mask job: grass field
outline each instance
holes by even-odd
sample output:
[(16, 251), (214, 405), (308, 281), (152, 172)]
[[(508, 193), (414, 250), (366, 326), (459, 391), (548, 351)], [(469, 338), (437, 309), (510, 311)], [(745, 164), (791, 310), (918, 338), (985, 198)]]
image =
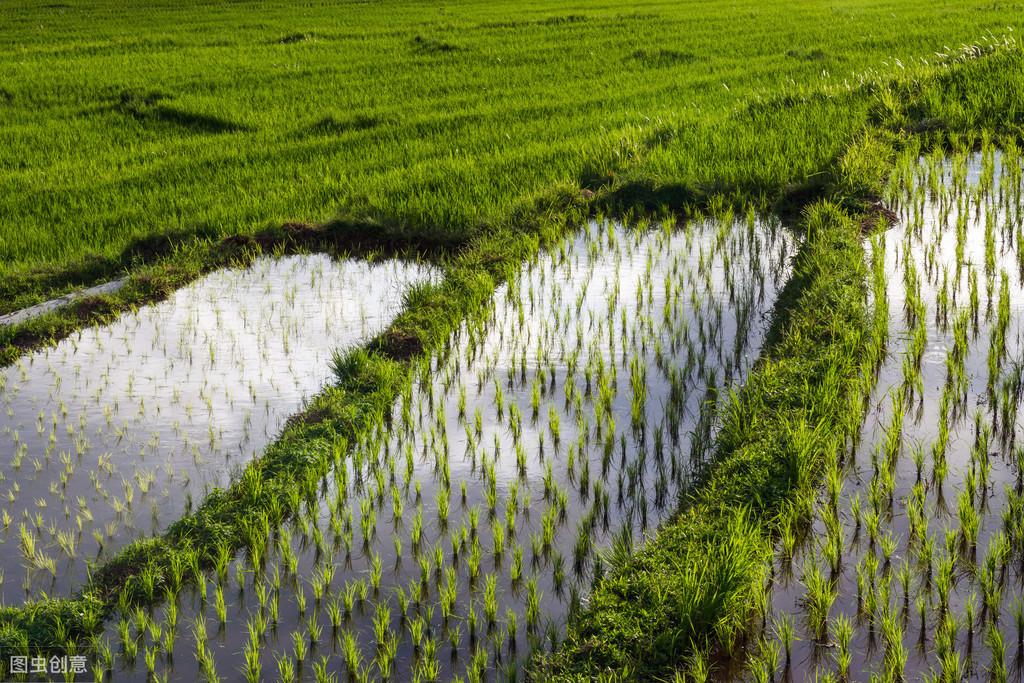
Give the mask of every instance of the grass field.
[(556, 186), (593, 187), (618, 179), (671, 186), (663, 200), (698, 199), (708, 190), (768, 201), (784, 186), (823, 173), (866, 119), (868, 98), (843, 94), (867, 81), (883, 82), (987, 37), (1009, 34), (1016, 6), (999, 3), (851, 2), (838, 7), (818, 2), (551, 4), (539, 3), (285, 3), (75, 2), (46, 5), (16, 1), (0, 7), (0, 311), (11, 310), (69, 287), (103, 278), (166, 250), (165, 242), (244, 233), (289, 221), (354, 221), (413, 240), (458, 241), (479, 228), (504, 222)]
[[(903, 218), (939, 310), (978, 317), (978, 267), (958, 251), (948, 268), (973, 274), (969, 309), (936, 267), (935, 243), (922, 241), (923, 182), (910, 201), (892, 189), (928, 154), (932, 197), (986, 208), (983, 288), (993, 321), (987, 393), (1012, 450), (1019, 388), (1000, 374), (1023, 341), (1014, 317), (1024, 268), (993, 245), (1021, 243), (1020, 212), (1020, 194), (963, 181), (970, 152), (1003, 148), (1005, 188), (1019, 184), (1024, 121), (1024, 57), (1015, 40), (1023, 5), (1000, 2), (733, 2), (421, 3), (16, 2), (0, 6), (0, 315), (124, 275), (124, 288), (0, 329), (4, 436), (14, 447), (0, 474), (5, 492), (0, 534), (62, 598), (22, 589), (24, 603), (0, 606), (0, 652), (87, 651), (95, 678), (264, 677), (330, 679), (329, 669), (351, 678), (523, 675), (538, 679), (771, 678), (786, 651), (785, 671), (800, 678), (813, 669), (790, 660), (792, 628), (777, 612), (791, 592), (805, 613), (808, 658), (822, 656), (880, 625), (894, 632), (889, 552), (870, 594), (881, 614), (830, 615), (831, 600), (850, 606), (835, 577), (805, 568), (802, 590), (774, 588), (782, 556), (835, 552), (838, 496), (881, 373), (900, 361), (882, 302), (888, 278), (917, 282), (913, 265), (887, 272), (865, 256), (887, 221)], [(121, 440), (102, 392), (76, 368), (53, 380), (91, 403), (43, 411), (19, 401), (40, 348), (62, 339), (73, 369), (83, 326), (138, 325), (136, 307), (159, 301), (212, 270), (249, 267), (258, 257), (320, 251), (373, 259), (389, 255), (428, 259), (442, 278), (412, 288), (385, 331), (335, 354), (335, 375), (280, 432), (178, 521), (92, 559), (81, 537), (95, 510), (132, 508), (133, 484), (106, 491), (91, 458), (86, 426), (102, 408), (109, 437)], [(996, 573), (999, 557), (980, 579), (990, 667), (1001, 663), (1011, 596)], [(875, 521), (905, 508), (882, 475), (923, 448), (894, 427), (870, 494)], [(971, 453), (971, 470), (916, 477), (918, 495), (987, 479), (988, 456)], [(224, 357), (271, 379), (245, 401), (274, 400), (279, 369), (233, 344)], [(956, 624), (940, 611), (942, 671), (960, 672)], [(857, 578), (879, 567), (875, 548), (901, 547), (896, 526), (858, 553)], [(897, 680), (907, 659), (894, 634), (881, 665)], [(175, 349), (191, 367), (194, 350), (214, 365), (215, 345), (204, 340)], [(597, 271), (607, 303), (584, 311), (585, 287)], [(129, 380), (124, 404), (141, 416), (153, 402)], [(989, 518), (971, 495), (960, 503), (959, 522)], [(75, 471), (96, 487), (74, 503), (66, 485)], [(907, 309), (907, 326), (922, 327), (927, 299)], [(955, 155), (954, 192), (938, 169), (945, 155)], [(908, 543), (943, 544), (914, 524)], [(57, 577), (53, 556), (88, 578)], [(917, 599), (944, 606), (928, 582)], [(824, 478), (833, 505), (814, 504)], [(742, 343), (751, 324), (766, 343)], [(274, 339), (290, 350), (290, 322)], [(999, 548), (1018, 547), (1017, 526)], [(50, 488), (28, 496), (30, 478)], [(947, 575), (954, 541), (947, 532)]]

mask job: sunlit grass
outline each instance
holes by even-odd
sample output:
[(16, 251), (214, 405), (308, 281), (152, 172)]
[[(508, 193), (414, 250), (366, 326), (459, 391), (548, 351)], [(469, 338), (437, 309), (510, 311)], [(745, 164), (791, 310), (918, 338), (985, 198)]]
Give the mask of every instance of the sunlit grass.
[[(977, 54), (1009, 34), (1016, 16), (1007, 6), (953, 5), (940, 12), (923, 0), (884, 5), (856, 1), (837, 10), (814, 2), (682, 5), (642, 2), (623, 6), (459, 3), (438, 13), (413, 3), (378, 5), (311, 3), (300, 12), (280, 1), (228, 11), (197, 3), (144, 7), (97, 0), (68, 7), (19, 2), (4, 6), (0, 141), (1, 307), (12, 309), (68, 287), (106, 277), (169, 249), (163, 242), (229, 235), (296, 220), (315, 222), (337, 218), (404, 239), (446, 242), (508, 220), (552, 188), (594, 188), (614, 180), (626, 199), (659, 187), (645, 203), (687, 202), (715, 187), (760, 203), (826, 170), (868, 122), (872, 98), (878, 115), (900, 121), (906, 101), (887, 81), (930, 72), (939, 63)], [(920, 113), (930, 126), (957, 126), (963, 109), (954, 101), (935, 101)]]

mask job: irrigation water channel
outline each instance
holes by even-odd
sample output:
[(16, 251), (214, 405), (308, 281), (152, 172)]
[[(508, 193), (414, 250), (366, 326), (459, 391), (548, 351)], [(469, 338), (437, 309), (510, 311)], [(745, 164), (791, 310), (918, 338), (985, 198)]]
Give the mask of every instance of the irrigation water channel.
[(517, 672), (534, 647), (550, 647), (603, 564), (602, 551), (638, 540), (668, 514), (713, 441), (715, 403), (741, 381), (760, 352), (772, 307), (789, 271), (795, 240), (780, 224), (750, 220), (690, 223), (684, 226), (639, 230), (597, 221), (523, 267), (518, 277), (497, 292), (485, 321), (466, 324), (450, 341), (447, 352), (423, 364), (411, 388), (395, 404), (389, 427), (380, 424), (347, 453), (324, 486), (317, 505), (304, 504), (298, 518), (254, 536), (271, 539), (204, 577), (203, 589), (182, 589), (151, 612), (129, 610), (110, 620), (98, 666), (112, 666), (118, 679), (220, 677), (224, 679), (329, 679), (329, 675), (410, 680), (497, 678)]
[(872, 254), (886, 295), (873, 303), (889, 307), (889, 344), (858, 445), (830, 470), (809, 529), (785, 536), (776, 564), (766, 636), (753, 650), (745, 678), (752, 680), (918, 680), (929, 675), (940, 681), (1022, 679), (1024, 516), (1019, 411), (1024, 367), (1024, 257), (1021, 160), (989, 150), (948, 160), (934, 156), (909, 164), (898, 174), (892, 199), (903, 221), (873, 241)]
[(278, 434), (284, 423), (329, 379), (332, 352), (362, 343), (386, 327), (400, 309), (408, 287), (434, 276), (427, 266), (394, 261), (372, 264), (317, 254), (258, 260), (248, 268), (218, 271), (182, 289), (163, 302), (126, 315), (109, 326), (87, 329), (53, 347), (26, 356), (0, 372), (0, 438), (3, 466), (0, 470), (0, 571), (4, 604), (19, 604), (28, 596), (70, 594), (86, 581), (88, 565), (116, 552), (134, 539), (156, 533), (184, 515), (214, 487), (222, 487)]
[(66, 294), (57, 298), (50, 300), (0, 316), (0, 326), (18, 324), (87, 297), (114, 293), (120, 290), (127, 281), (125, 277)]

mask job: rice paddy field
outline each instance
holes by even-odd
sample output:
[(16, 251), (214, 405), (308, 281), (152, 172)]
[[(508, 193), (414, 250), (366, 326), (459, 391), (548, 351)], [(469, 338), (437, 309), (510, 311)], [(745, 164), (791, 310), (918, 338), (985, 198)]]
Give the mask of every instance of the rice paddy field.
[[(852, 2), (838, 8), (812, 0), (797, 2), (571, 4), (463, 2), (434, 7), (417, 2), (267, 3), (72, 1), (58, 4), (15, 0), (2, 7), (0, 119), (0, 314), (124, 272), (194, 238), (215, 239), (290, 221), (340, 221), (420, 242), (458, 243), (483, 228), (506, 222), (557, 187), (658, 182), (681, 198), (715, 192), (762, 200), (823, 170), (842, 150), (867, 117), (867, 102), (851, 94), (867, 85), (928, 70), (970, 48), (1013, 39), (1016, 6), (977, 2)], [(934, 99), (916, 115), (955, 127), (965, 114), (958, 103)]]
[(891, 1), (541, 3), (533, 2), (139, 2), (14, 0), (0, 9), (0, 678), (13, 680), (480, 681), (1004, 681), (1024, 679), (1024, 462), (1019, 408), (1024, 392), (1024, 60), (1016, 38), (1022, 8), (1014, 3)]

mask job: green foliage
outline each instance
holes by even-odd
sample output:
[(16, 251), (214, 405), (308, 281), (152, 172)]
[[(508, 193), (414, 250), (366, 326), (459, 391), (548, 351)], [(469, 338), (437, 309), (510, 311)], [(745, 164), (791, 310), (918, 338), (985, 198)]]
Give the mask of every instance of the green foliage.
[(715, 194), (761, 203), (826, 171), (868, 121), (916, 130), (966, 130), (1009, 110), (1019, 130), (1022, 89), (995, 84), (1021, 75), (1018, 57), (958, 72), (939, 87), (925, 86), (927, 75), (946, 64), (986, 54), (1016, 19), (1013, 6), (953, 4), (939, 12), (926, 0), (885, 4), (856, 0), (838, 9), (812, 0), (761, 3), (747, 8), (724, 2), (667, 5), (646, 0), (626, 6), (581, 2), (567, 9), (540, 2), (461, 1), (440, 11), (417, 2), (314, 2), (297, 9), (283, 0), (228, 8), (190, 1), (149, 5), (102, 0), (57, 5), (18, 0), (4, 4), (0, 41), (0, 313), (140, 267), (200, 241), (253, 233), (291, 221), (334, 226), (395, 242), (456, 246), (485, 228), (513, 224), (542, 198), (549, 203), (610, 185), (622, 204), (683, 207)]

